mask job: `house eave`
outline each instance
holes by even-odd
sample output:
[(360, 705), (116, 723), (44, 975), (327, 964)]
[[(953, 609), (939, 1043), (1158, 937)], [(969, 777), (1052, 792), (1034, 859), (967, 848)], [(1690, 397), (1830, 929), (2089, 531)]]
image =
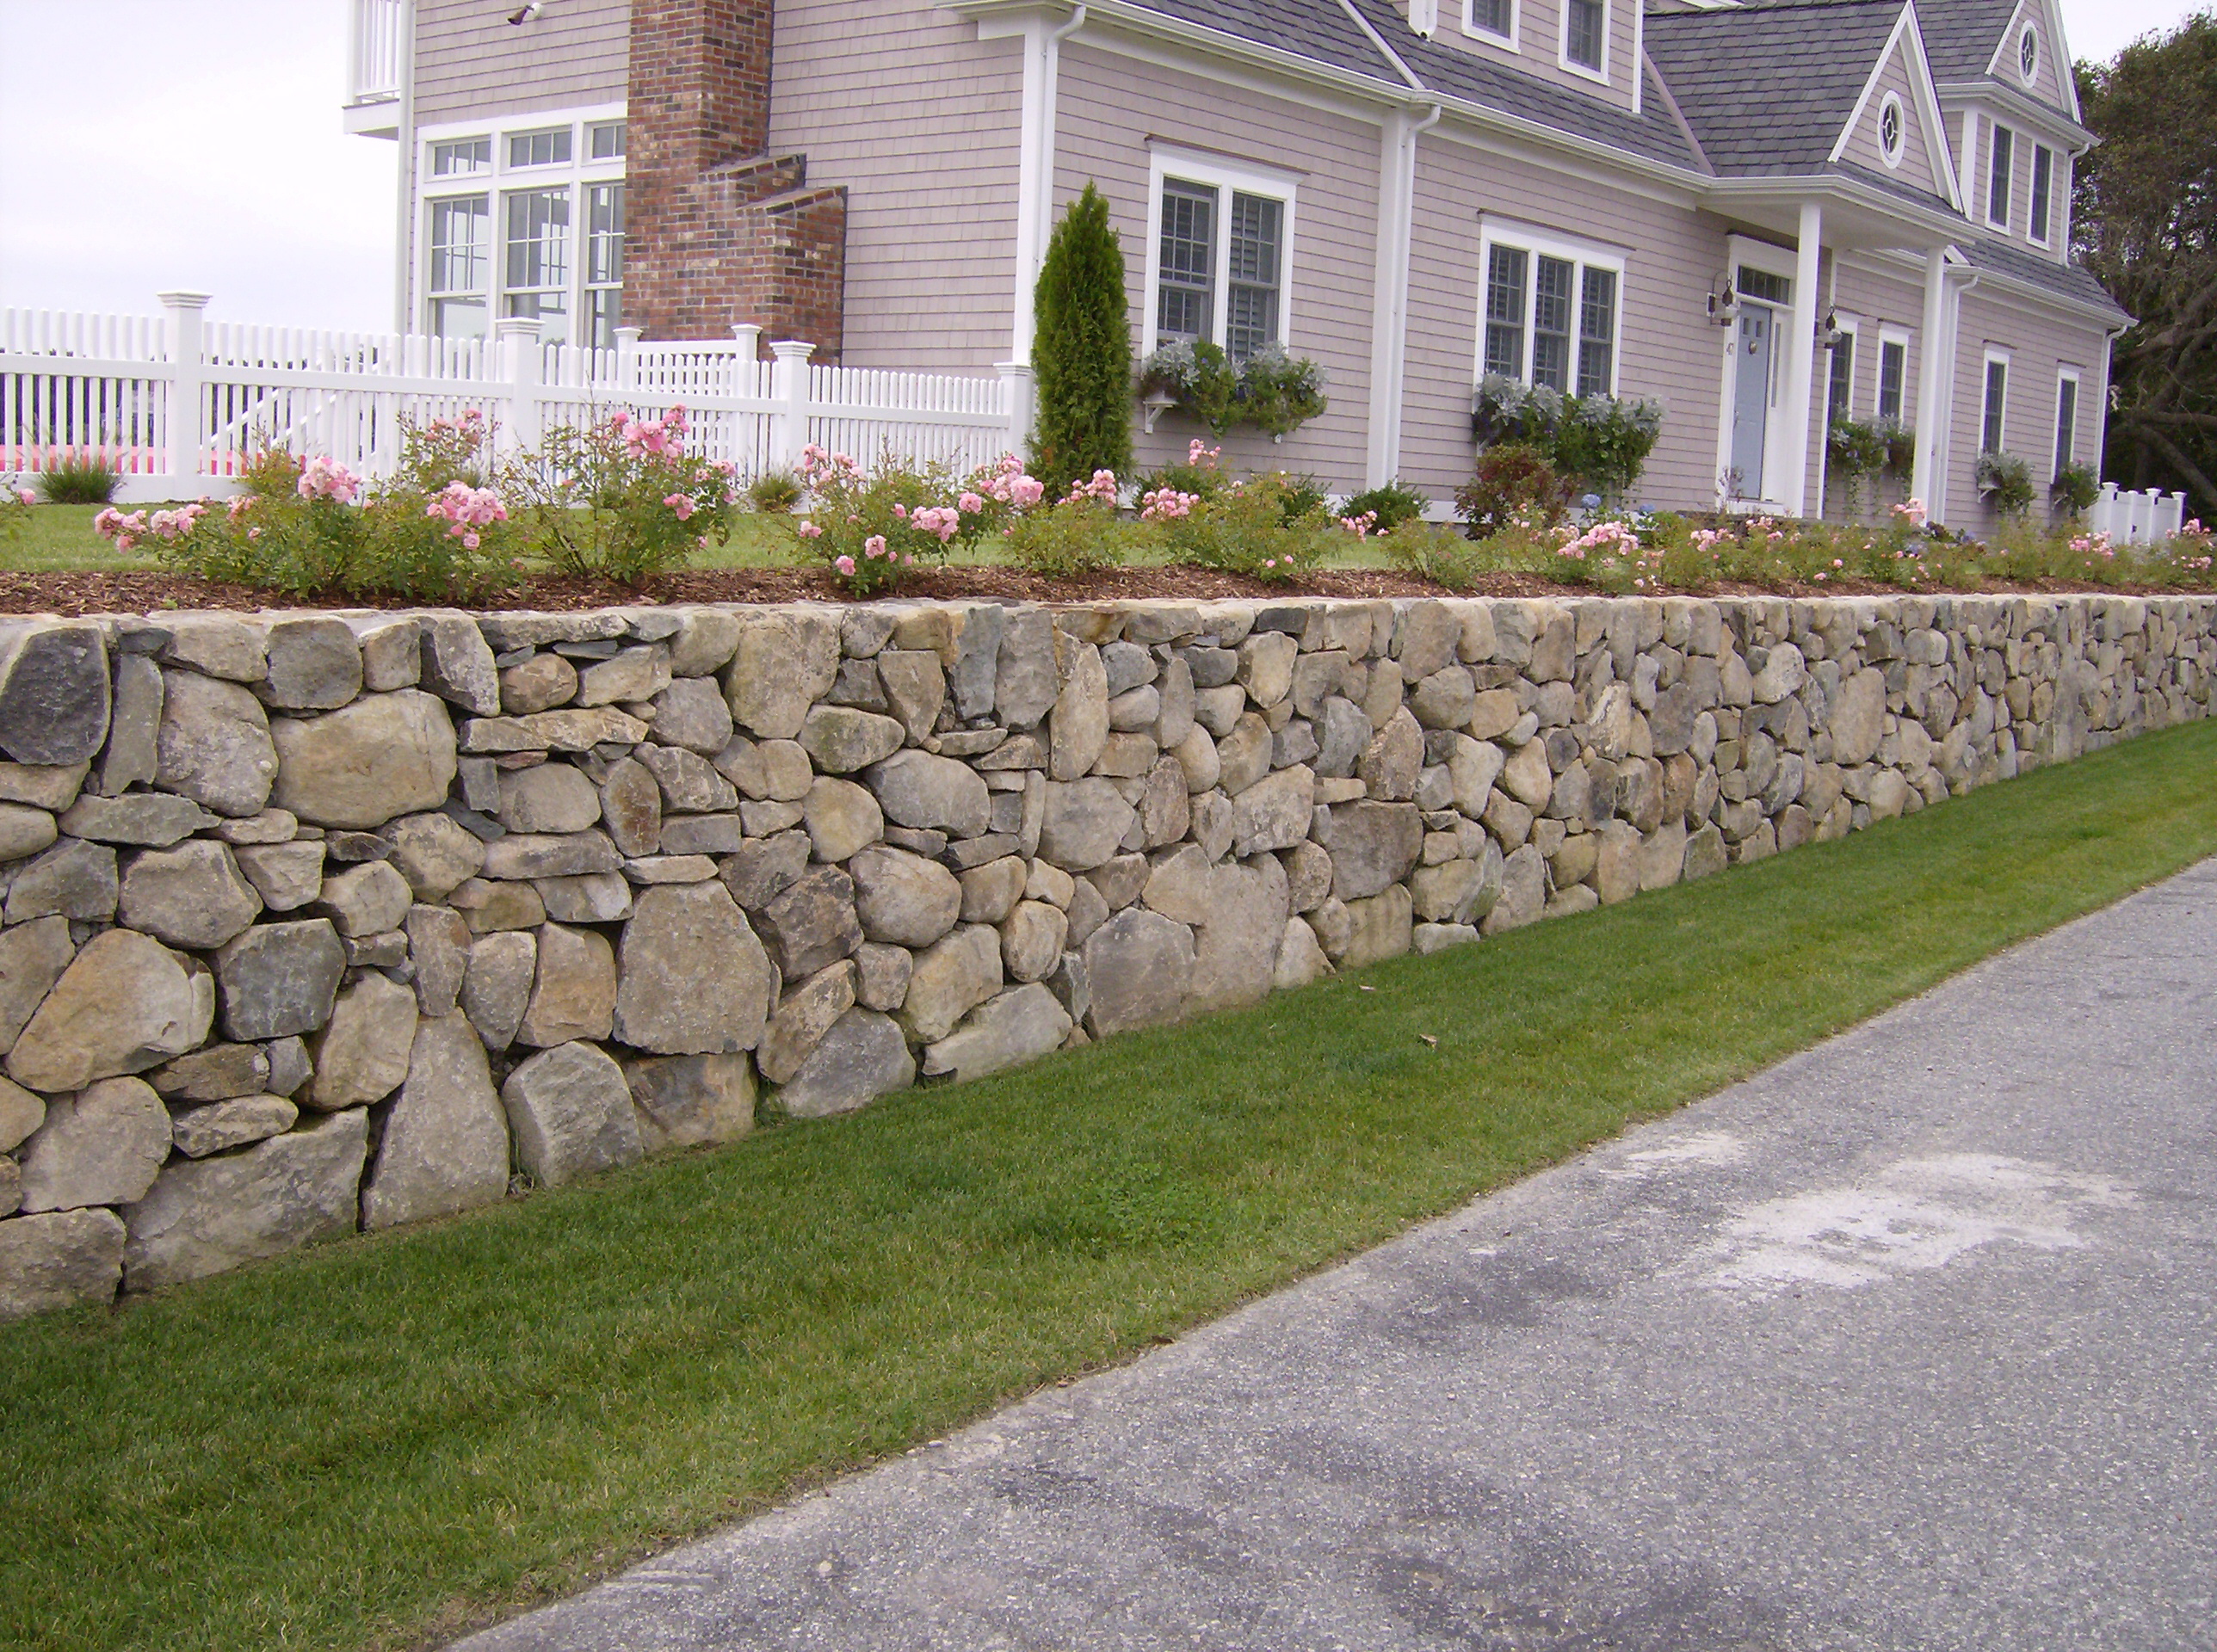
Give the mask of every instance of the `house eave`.
[[(1850, 222), (1886, 230), (1909, 231), (1896, 237), (1884, 233), (1869, 238), (1868, 244), (1917, 247), (1944, 244), (1965, 236), (1971, 226), (1961, 215), (1940, 206), (1925, 208), (1836, 174), (1705, 179), (1700, 193), (1712, 210), (1743, 216), (1751, 211), (1775, 210), (1782, 213), (1797, 213), (1800, 204), (1814, 199), (1840, 210)], [(1833, 242), (1829, 225), (1826, 242)]]
[(1984, 77), (1978, 79), (1936, 83), (1935, 91), (1943, 98), (1984, 102), (2003, 111), (2016, 120), (2044, 127), (2051, 136), (2059, 136), (2074, 157), (2095, 145), (2097, 136), (2062, 111), (2033, 98), (1998, 78)]

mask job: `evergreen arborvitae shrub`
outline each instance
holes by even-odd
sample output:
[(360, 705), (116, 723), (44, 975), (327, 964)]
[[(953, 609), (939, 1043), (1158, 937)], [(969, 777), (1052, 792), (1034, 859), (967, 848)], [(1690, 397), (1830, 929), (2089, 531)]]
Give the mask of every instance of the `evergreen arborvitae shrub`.
[(1054, 498), (1103, 468), (1125, 478), (1131, 467), (1132, 353), (1127, 319), (1124, 264), (1116, 232), (1109, 226), (1108, 202), (1090, 182), (1054, 228), (1035, 291), (1035, 330), (1033, 361), (1037, 395), (1032, 469)]

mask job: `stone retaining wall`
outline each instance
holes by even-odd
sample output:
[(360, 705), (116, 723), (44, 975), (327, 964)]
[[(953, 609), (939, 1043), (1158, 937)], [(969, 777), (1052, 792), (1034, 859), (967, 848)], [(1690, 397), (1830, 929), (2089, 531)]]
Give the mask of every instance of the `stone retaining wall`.
[(437, 1217), (754, 1127), (759, 1112), (829, 1115), (932, 1076), (974, 1076), (1127, 1028), (1244, 1003), (1343, 967), (1447, 946), (1833, 836), (2141, 730), (2205, 714), (2217, 652), (2208, 600), (2062, 599), (1429, 601), (619, 609), (568, 614), (193, 614), (13, 624), (0, 638), (0, 1318), (188, 1279), (337, 1235)]

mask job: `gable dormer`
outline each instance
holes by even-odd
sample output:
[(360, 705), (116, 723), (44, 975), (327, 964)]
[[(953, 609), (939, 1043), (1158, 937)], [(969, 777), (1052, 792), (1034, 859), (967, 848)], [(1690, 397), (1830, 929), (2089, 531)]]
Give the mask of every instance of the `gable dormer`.
[(1986, 69), (1988, 78), (2057, 110), (2076, 124), (2079, 114), (2075, 81), (2058, 10), (2050, 0), (2021, 0), (1993, 51)]
[(1904, 5), (1854, 107), (1834, 140), (1831, 161), (1860, 168), (1893, 183), (1918, 189), (1961, 208), (1964, 204), (1955, 173), (1945, 125), (1912, 7)]
[(2067, 257), (2069, 206), (2072, 164), (2092, 140), (2081, 125), (2070, 52), (2055, 0), (1948, 0), (1930, 6), (1922, 25), (1967, 213), (1983, 236), (2061, 262)]

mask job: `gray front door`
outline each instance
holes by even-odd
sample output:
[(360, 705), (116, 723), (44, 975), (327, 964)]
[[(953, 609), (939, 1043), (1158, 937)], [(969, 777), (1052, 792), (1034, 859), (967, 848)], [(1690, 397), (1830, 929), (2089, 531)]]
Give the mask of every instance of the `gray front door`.
[(1759, 499), (1763, 494), (1763, 464), (1773, 344), (1773, 316), (1766, 307), (1745, 305), (1739, 317), (1731, 463), (1738, 475), (1739, 496)]

